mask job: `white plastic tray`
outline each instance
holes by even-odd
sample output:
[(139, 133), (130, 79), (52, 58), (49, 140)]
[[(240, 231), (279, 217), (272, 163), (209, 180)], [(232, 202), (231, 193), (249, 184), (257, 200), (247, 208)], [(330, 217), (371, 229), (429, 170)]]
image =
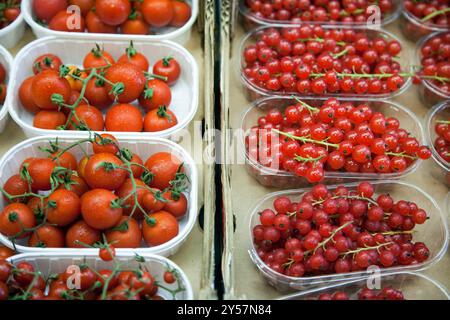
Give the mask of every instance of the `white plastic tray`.
[[(8, 83), (10, 78), (10, 74), (13, 63), (13, 59), (11, 55), (8, 50), (7, 50), (2, 46), (0, 44), (0, 62), (3, 66), (7, 72), (6, 77), (6, 83)], [(6, 123), (8, 119), (8, 101), (7, 97), (9, 96), (9, 88), (7, 88), (7, 96), (4, 103), (0, 105), (0, 134), (4, 130)]]
[[(32, 74), (31, 68), (34, 61), (38, 56), (50, 52), (60, 57), (63, 63), (82, 66), (83, 58), (97, 43), (102, 46), (116, 59), (123, 54), (129, 45), (129, 41), (119, 40), (65, 40), (51, 37), (39, 39), (28, 44), (16, 56), (12, 70), (8, 89), (10, 93), (8, 99), (9, 111), (13, 119), (24, 131), (28, 137), (44, 135), (72, 136), (76, 133), (83, 133), (82, 131), (60, 130), (46, 130), (33, 127), (33, 115), (22, 107), (18, 95), (18, 91), (22, 82)], [(177, 83), (171, 87), (172, 93), (172, 100), (170, 108), (175, 114), (178, 120), (178, 124), (171, 128), (158, 132), (147, 132), (143, 133), (129, 132), (108, 132), (119, 138), (124, 137), (159, 137), (176, 139), (176, 134), (187, 126), (196, 114), (198, 107), (199, 85), (199, 75), (198, 66), (193, 56), (182, 46), (171, 41), (158, 41), (146, 42), (136, 41), (133, 46), (147, 57), (151, 66), (158, 60), (166, 56), (171, 56), (179, 62), (181, 67), (181, 75)]]
[(0, 30), (0, 45), (1, 45), (8, 49), (13, 47), (20, 41), (24, 34), (26, 24), (24, 18), (23, 10), (21, 8), (21, 12), (19, 15), (11, 24), (4, 28)]
[[(197, 216), (198, 182), (198, 175), (196, 165), (190, 155), (181, 147), (175, 143), (168, 140), (156, 138), (142, 138), (136, 139), (119, 139), (121, 147), (128, 148), (131, 152), (136, 153), (141, 156), (144, 161), (151, 155), (157, 152), (170, 152), (184, 163), (185, 172), (190, 179), (190, 183), (186, 195), (188, 199), (188, 211), (185, 217), (179, 220), (179, 234), (168, 242), (158, 246), (152, 247), (148, 247), (143, 241), (140, 248), (131, 249), (121, 248), (116, 248), (117, 252), (132, 254), (136, 252), (140, 254), (145, 254), (149, 253), (165, 256), (169, 256), (175, 254), (188, 237), (196, 221)], [(3, 185), (9, 177), (18, 172), (21, 164), (26, 158), (33, 157), (41, 157), (45, 154), (38, 148), (41, 146), (47, 146), (49, 140), (54, 141), (55, 136), (47, 136), (43, 137), (38, 137), (26, 140), (9, 150), (0, 160), (0, 185)], [(16, 241), (16, 251), (23, 252), (36, 252), (41, 254), (51, 252), (62, 253), (67, 252), (74, 253), (79, 252), (79, 249), (69, 248), (49, 248), (27, 247), (27, 238)], [(76, 141), (82, 136), (67, 138), (59, 137), (58, 140), (62, 146), (67, 145)], [(13, 243), (5, 236), (0, 233), (0, 242), (8, 247), (13, 248)], [(74, 148), (70, 151), (79, 159), (84, 155), (83, 151), (79, 148)], [(6, 202), (3, 196), (0, 196), (0, 211), (4, 208)], [(83, 253), (98, 253), (98, 249), (87, 249), (82, 249)], [(83, 144), (85, 150), (91, 152), (92, 149), (90, 143)]]
[[(29, 253), (17, 255), (11, 257), (7, 260), (14, 264), (24, 261), (32, 263), (36, 270), (41, 271), (44, 277), (45, 276), (66, 271), (68, 266), (82, 263), (97, 270), (113, 267), (112, 262), (108, 262), (102, 261), (96, 254), (87, 254), (83, 251), (79, 251), (72, 253), (46, 253), (44, 257), (41, 253)], [(145, 265), (150, 271), (157, 281), (164, 283), (164, 286), (172, 290), (177, 289), (178, 283), (168, 284), (163, 282), (163, 276), (168, 266), (177, 271), (185, 288), (185, 291), (178, 293), (175, 298), (177, 300), (193, 300), (193, 292), (192, 287), (188, 278), (181, 268), (169, 259), (160, 256), (149, 254), (140, 254), (146, 259)], [(116, 260), (124, 264), (123, 267), (127, 267), (134, 268), (138, 267), (138, 263), (134, 259), (134, 254), (130, 255), (117, 253)], [(172, 295), (168, 292), (160, 288), (157, 294), (168, 300), (173, 300)]]
[(38, 38), (50, 36), (55, 36), (67, 38), (85, 39), (94, 41), (97, 40), (130, 40), (143, 41), (166, 40), (171, 40), (181, 44), (185, 44), (189, 41), (191, 34), (193, 25), (198, 15), (199, 7), (199, 0), (186, 0), (191, 6), (192, 12), (191, 17), (187, 23), (180, 28), (168, 27), (154, 29), (155, 34), (149, 35), (110, 34), (78, 32), (69, 32), (55, 31), (43, 26), (36, 22), (34, 13), (32, 9), (32, 0), (22, 0), (22, 10), (25, 21), (29, 24), (34, 33)]

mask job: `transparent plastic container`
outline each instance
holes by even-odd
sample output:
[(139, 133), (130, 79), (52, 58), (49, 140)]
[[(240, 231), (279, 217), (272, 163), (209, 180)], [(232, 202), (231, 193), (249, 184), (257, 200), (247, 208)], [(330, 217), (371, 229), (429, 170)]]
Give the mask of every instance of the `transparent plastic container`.
[[(419, 85), (419, 93), (422, 103), (426, 106), (430, 108), (439, 103), (445, 100), (450, 100), (450, 93), (447, 93), (441, 90), (429, 80), (423, 79)], [(442, 32), (435, 32), (421, 39), (418, 43), (416, 48), (416, 52), (415, 56), (417, 60), (415, 65), (420, 66), (421, 64), (422, 55), (421, 51), (423, 46), (431, 39), (437, 36), (442, 35)]]
[[(9, 52), (9, 51), (4, 48), (4, 47), (0, 45), (0, 64), (2, 64), (6, 72), (6, 78), (5, 82), (7, 86), (8, 85), (10, 77), (11, 70), (13, 65), (13, 58)], [(8, 104), (9, 88), (7, 88), (7, 95), (3, 104), (0, 104), (0, 133), (2, 133), (5, 127), (8, 120)]]
[[(31, 69), (35, 59), (41, 55), (50, 52), (60, 57), (64, 64), (82, 66), (84, 57), (94, 47), (96, 43), (103, 47), (116, 59), (123, 54), (129, 45), (129, 41), (121, 40), (79, 40), (73, 39), (69, 41), (52, 37), (35, 40), (23, 48), (16, 56), (10, 78), (8, 103), (9, 111), (13, 119), (24, 131), (28, 137), (44, 135), (72, 136), (76, 134), (83, 134), (83, 131), (63, 130), (52, 130), (40, 129), (33, 126), (33, 115), (22, 107), (18, 93), (20, 86), (25, 79), (32, 75)], [(168, 129), (157, 132), (108, 132), (118, 137), (156, 137), (178, 139), (177, 134), (188, 126), (198, 110), (199, 88), (199, 72), (197, 63), (193, 56), (183, 47), (171, 41), (158, 41), (146, 42), (138, 41), (133, 43), (136, 49), (147, 57), (151, 66), (158, 60), (166, 56), (172, 56), (180, 63), (181, 75), (176, 84), (171, 87), (172, 99), (169, 109), (177, 116), (178, 124)], [(85, 130), (84, 134), (89, 135)], [(137, 101), (132, 103), (136, 105)]]
[(199, 10), (199, 0), (185, 0), (190, 4), (192, 13), (191, 17), (185, 25), (179, 28), (172, 27), (152, 28), (154, 34), (148, 35), (113, 34), (80, 32), (67, 32), (51, 30), (46, 26), (38, 23), (34, 14), (32, 6), (32, 0), (22, 0), (22, 8), (24, 19), (31, 28), (34, 34), (39, 38), (51, 36), (66, 38), (92, 40), (90, 41), (103, 40), (118, 40), (127, 41), (131, 40), (140, 41), (171, 40), (183, 45), (187, 43), (191, 36), (193, 26), (197, 18)]
[[(286, 171), (267, 167), (250, 158), (245, 147), (245, 137), (251, 128), (257, 124), (257, 119), (261, 116), (265, 115), (268, 110), (276, 108), (282, 111), (288, 106), (296, 103), (295, 100), (289, 97), (270, 97), (260, 99), (254, 102), (243, 112), (241, 125), (240, 146), (242, 152), (244, 152), (246, 169), (261, 185), (268, 187), (275, 187), (281, 189), (304, 187), (312, 185), (305, 178)], [(370, 100), (363, 102), (368, 104), (376, 111), (382, 112), (387, 117), (393, 116), (397, 118), (400, 122), (401, 127), (416, 137), (421, 144), (425, 144), (425, 137), (421, 123), (414, 113), (401, 105), (391, 101), (381, 100)], [(403, 172), (382, 174), (378, 173), (361, 173), (325, 171), (325, 177), (322, 183), (331, 184), (362, 180), (399, 179), (404, 177), (414, 172), (421, 163), (421, 159), (417, 160)], [(320, 106), (327, 98), (313, 98), (300, 98), (304, 101), (314, 107)], [(345, 102), (362, 103), (360, 100), (342, 98), (341, 101)]]
[[(357, 100), (380, 99), (390, 99), (405, 92), (412, 82), (411, 77), (406, 77), (403, 86), (394, 92), (379, 94), (333, 93), (328, 93), (318, 96), (312, 93), (306, 94), (301, 94), (298, 92), (290, 92), (272, 91), (259, 87), (250, 81), (243, 71), (245, 67), (245, 61), (243, 58), (243, 53), (246, 47), (251, 44), (254, 44), (259, 37), (269, 28), (275, 28), (280, 29), (289, 27), (277, 24), (267, 27), (262, 27), (254, 30), (246, 34), (241, 41), (238, 53), (238, 67), (237, 71), (243, 87), (245, 95), (248, 101), (253, 101), (262, 97), (275, 96), (285, 96), (296, 95), (300, 97), (331, 97), (348, 98)], [(396, 40), (400, 43), (402, 43), (402, 41), (392, 34), (385, 31), (366, 28), (355, 28), (355, 30), (364, 31), (369, 39), (380, 38), (386, 39), (387, 41)], [(410, 73), (412, 70), (408, 50), (403, 49), (398, 56), (402, 64), (401, 72)], [(340, 29), (338, 27), (327, 25), (323, 25), (323, 29)]]
[(366, 288), (369, 281), (369, 285), (374, 281), (380, 281), (380, 289), (387, 287), (391, 287), (398, 290), (402, 290), (405, 300), (449, 300), (450, 296), (448, 291), (442, 284), (428, 276), (419, 273), (409, 272), (404, 272), (388, 275), (382, 275), (377, 279), (373, 278), (349, 281), (350, 282), (335, 284), (319, 288), (296, 293), (281, 297), (279, 300), (317, 300), (321, 294), (332, 294), (338, 291), (346, 292), (350, 300), (358, 300), (358, 292), (362, 289)]
[[(447, 251), (448, 243), (448, 228), (446, 219), (440, 207), (432, 197), (420, 188), (405, 182), (384, 180), (382, 181), (372, 181), (375, 191), (375, 195), (383, 193), (389, 193), (392, 198), (397, 201), (401, 199), (414, 201), (418, 206), (427, 212), (429, 218), (425, 224), (415, 226), (414, 241), (420, 241), (426, 243), (430, 251), (430, 255), (429, 259), (416, 265), (402, 266), (398, 266), (387, 268), (380, 268), (379, 273), (383, 275), (395, 272), (418, 271), (426, 269), (438, 262)], [(291, 277), (275, 272), (266, 265), (257, 254), (253, 242), (252, 231), (254, 226), (259, 223), (259, 217), (258, 213), (267, 208), (273, 208), (273, 202), (276, 197), (282, 196), (286, 196), (296, 201), (305, 193), (312, 189), (304, 189), (290, 190), (271, 193), (259, 200), (255, 206), (249, 218), (249, 255), (261, 273), (270, 285), (274, 286), (278, 291), (300, 290), (354, 280), (358, 280), (373, 273), (373, 272), (363, 271), (335, 274), (317, 276), (299, 277)], [(358, 183), (344, 184), (347, 188), (355, 188)], [(338, 185), (328, 186), (329, 190), (334, 190)]]
[[(151, 253), (166, 256), (174, 255), (187, 239), (195, 224), (198, 210), (198, 175), (196, 166), (193, 159), (182, 147), (175, 143), (168, 140), (156, 138), (142, 138), (118, 139), (121, 147), (129, 149), (130, 151), (139, 155), (144, 162), (151, 155), (157, 152), (168, 152), (175, 156), (184, 163), (184, 170), (190, 181), (188, 189), (185, 193), (188, 200), (188, 206), (186, 215), (179, 220), (179, 232), (177, 236), (164, 244), (158, 246), (150, 247), (143, 241), (140, 248), (116, 248), (117, 252), (132, 254), (135, 252), (141, 254)], [(11, 149), (0, 159), (0, 185), (3, 185), (13, 175), (18, 173), (22, 162), (29, 157), (44, 157), (45, 153), (39, 148), (48, 146), (48, 141), (54, 141), (57, 136), (45, 136), (30, 139), (22, 142)], [(77, 253), (81, 249), (69, 248), (50, 248), (28, 247), (28, 237), (23, 239), (18, 239), (14, 245), (8, 237), (0, 233), (0, 243), (10, 248), (15, 248), (19, 252), (34, 252), (40, 254), (51, 252), (62, 253), (66, 252), (73, 253)], [(86, 142), (82, 144), (82, 148), (73, 148), (71, 151), (79, 161), (84, 155), (83, 149), (92, 155), (92, 147), (90, 143)], [(69, 138), (58, 137), (58, 143), (63, 147), (80, 140), (81, 136)], [(0, 195), (0, 211), (6, 206), (6, 201), (4, 197)], [(92, 253), (98, 252), (98, 249), (85, 248), (81, 252)]]
[(446, 31), (450, 30), (450, 27), (442, 27), (435, 24), (429, 23), (425, 23), (404, 8), (402, 3), (401, 10), (401, 29), (404, 36), (411, 41), (415, 41), (432, 33)]
[(434, 146), (435, 139), (438, 137), (435, 131), (435, 124), (437, 120), (450, 120), (450, 101), (445, 101), (441, 103), (434, 106), (428, 113), (426, 119), (426, 127), (427, 141), (430, 148), (432, 152), (432, 156), (436, 165), (432, 169), (431, 173), (434, 177), (450, 187), (450, 163), (446, 162), (438, 153)]
[(24, 34), (26, 25), (24, 18), (23, 10), (21, 8), (21, 12), (17, 18), (10, 24), (6, 27), (0, 30), (0, 45), (5, 47), (5, 48), (9, 49), (15, 46), (22, 38)]
[[(251, 11), (245, 4), (245, 0), (239, 0), (239, 12), (242, 19), (242, 24), (245, 31), (249, 31), (257, 28), (263, 26), (269, 26), (275, 24), (280, 24), (288, 26), (293, 24), (291, 21), (275, 20), (259, 17), (255, 16)], [(383, 15), (380, 21), (379, 26), (384, 26), (396, 20), (400, 14), (401, 8), (400, 0), (393, 0), (393, 6), (392, 11), (385, 15)], [(325, 26), (323, 25), (343, 26), (350, 27), (363, 26), (367, 26), (367, 22), (361, 23), (355, 22), (351, 23), (347, 23), (326, 21), (323, 22), (313, 21), (304, 22), (305, 23), (314, 24)]]
[[(62, 253), (49, 252), (44, 255), (40, 253), (26, 253), (13, 256), (7, 260), (13, 264), (17, 264), (21, 262), (28, 262), (32, 264), (36, 270), (41, 272), (44, 277), (59, 273), (66, 271), (67, 267), (71, 265), (75, 265), (84, 264), (98, 271), (104, 269), (112, 269), (114, 265), (113, 262), (106, 262), (100, 259), (97, 254), (88, 254), (80, 250), (77, 252), (60, 252)], [(190, 282), (187, 276), (181, 268), (169, 259), (160, 256), (149, 254), (141, 254), (147, 261), (143, 263), (155, 278), (156, 281), (163, 281), (164, 272), (169, 268), (176, 270), (185, 289), (185, 290), (175, 295), (175, 300), (193, 300), (193, 290)], [(116, 261), (122, 264), (122, 268), (139, 268), (139, 263), (135, 261), (135, 254), (128, 254), (118, 253), (116, 257)], [(165, 300), (173, 300), (172, 294), (161, 288), (158, 291), (158, 295), (162, 296)], [(178, 282), (171, 284), (164, 283), (164, 286), (172, 290), (178, 289)]]
[(446, 211), (446, 214), (450, 216), (450, 192), (449, 192), (446, 197), (444, 206)]

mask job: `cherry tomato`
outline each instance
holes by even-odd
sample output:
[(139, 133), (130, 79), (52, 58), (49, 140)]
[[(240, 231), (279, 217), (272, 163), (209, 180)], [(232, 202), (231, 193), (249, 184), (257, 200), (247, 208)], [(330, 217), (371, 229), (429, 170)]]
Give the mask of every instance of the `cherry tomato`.
[(116, 252), (115, 254), (115, 249), (113, 246), (109, 245), (108, 247), (102, 248), (99, 251), (99, 257), (104, 261), (111, 261), (114, 259)]
[(163, 277), (165, 282), (169, 284), (175, 283), (176, 279), (173, 273), (169, 271), (167, 271), (165, 272)]
[(121, 24), (126, 21), (131, 12), (131, 6), (130, 1), (126, 0), (96, 0), (95, 3), (96, 12), (100, 19), (102, 21), (106, 24), (113, 26), (117, 26)]
[(163, 27), (169, 24), (172, 20), (174, 16), (174, 10), (173, 1), (169, 0), (145, 0), (141, 5), (141, 10), (145, 20), (147, 23), (154, 27), (159, 27), (157, 28)]
[(180, 76), (181, 70), (181, 68), (179, 64), (174, 58), (170, 57), (166, 57), (162, 59), (158, 61), (157, 61), (153, 67), (153, 73), (160, 76), (166, 77), (168, 85), (173, 85), (176, 83)]

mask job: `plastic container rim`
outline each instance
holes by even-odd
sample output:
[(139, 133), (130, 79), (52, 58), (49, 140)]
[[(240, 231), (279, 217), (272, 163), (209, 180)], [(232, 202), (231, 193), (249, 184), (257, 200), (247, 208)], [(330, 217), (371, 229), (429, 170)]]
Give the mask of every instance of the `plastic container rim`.
[[(262, 203), (272, 198), (286, 194), (294, 193), (303, 194), (313, 188), (303, 188), (301, 189), (293, 189), (269, 193), (256, 202), (249, 217), (249, 238), (251, 247), (248, 251), (251, 258), (255, 263), (258, 269), (267, 277), (277, 277), (283, 279), (278, 281), (289, 284), (294, 284), (299, 281), (304, 281), (314, 283), (314, 281), (320, 281), (327, 278), (349, 277), (347, 280), (359, 279), (365, 275), (367, 271), (361, 271), (305, 277), (294, 277), (281, 274), (270, 269), (261, 259), (256, 253), (252, 235), (252, 219), (258, 212)], [(395, 184), (412, 188), (424, 195), (437, 211), (444, 233), (444, 242), (438, 253), (431, 259), (416, 265), (408, 266), (399, 266), (381, 269), (380, 274), (386, 274), (397, 273), (410, 270), (413, 271), (423, 271), (440, 261), (446, 252), (448, 247), (449, 236), (447, 223), (441, 208), (434, 199), (426, 192), (420, 188), (412, 184), (403, 181), (386, 180), (382, 181), (371, 181), (370, 184)], [(359, 183), (345, 183), (340, 185), (335, 184), (327, 186), (330, 190), (339, 186), (356, 187)], [(345, 282), (345, 280), (333, 280), (336, 281)], [(265, 266), (264, 270), (261, 266)]]
[(442, 28), (435, 24), (426, 24), (422, 23), (422, 21), (412, 14), (407, 10), (406, 10), (402, 0), (401, 5), (401, 12), (404, 17), (410, 22), (416, 25), (426, 29), (432, 32), (439, 31), (441, 31), (439, 32), (450, 30), (447, 28)]
[[(21, 8), (20, 13), (14, 21), (6, 27), (2, 29), (0, 29), (0, 37), (5, 35), (13, 29), (17, 27), (24, 19), (24, 11), (21, 6)], [(25, 1), (21, 1), (22, 4)]]
[(192, 0), (192, 5), (191, 7), (192, 11), (190, 19), (181, 27), (169, 33), (152, 35), (139, 35), (117, 34), (92, 33), (84, 32), (74, 32), (58, 31), (52, 30), (37, 23), (32, 16), (32, 11), (31, 0), (22, 0), (22, 7), (23, 17), (30, 27), (34, 30), (38, 30), (45, 33), (50, 33), (54, 36), (60, 37), (75, 38), (87, 40), (91, 39), (94, 40), (124, 40), (131, 39), (140, 41), (157, 40), (171, 40), (181, 35), (186, 32), (190, 31), (198, 16), (199, 8), (199, 0)]
[(432, 156), (436, 163), (442, 168), (448, 172), (450, 169), (450, 163), (448, 163), (440, 156), (435, 148), (433, 139), (432, 138), (432, 132), (434, 132), (434, 125), (432, 122), (435, 116), (440, 112), (447, 108), (450, 108), (450, 101), (444, 101), (437, 104), (430, 109), (427, 114), (425, 122), (427, 131), (426, 133), (429, 146), (432, 152)]
[[(244, 122), (248, 113), (250, 112), (260, 104), (269, 100), (283, 99), (286, 100), (292, 100), (292, 98), (288, 96), (272, 96), (270, 97), (264, 97), (252, 102), (242, 113), (240, 127), (240, 147), (245, 153), (245, 160), (254, 168), (268, 175), (276, 175), (280, 177), (293, 177), (293, 174), (283, 170), (277, 170), (266, 167), (255, 161), (249, 158), (248, 153), (245, 147)], [(379, 174), (381, 173), (358, 173), (325, 171), (325, 178), (335, 178), (358, 179), (369, 179), (367, 180), (383, 178), (389, 179), (404, 177), (416, 171), (423, 160), (417, 159), (414, 163), (399, 175), (395, 173)], [(379, 102), (391, 105), (401, 110), (411, 117), (420, 131), (420, 138), (418, 139), (421, 144), (424, 144), (426, 140), (423, 127), (415, 114), (410, 110), (400, 104), (393, 101), (381, 99), (380, 100), (366, 99), (367, 102)], [(329, 97), (320, 97), (316, 98), (310, 97), (301, 97), (300, 100), (317, 100), (326, 101)], [(338, 100), (345, 101), (350, 101), (361, 102), (361, 100), (349, 98), (339, 97)]]
[[(112, 134), (119, 138), (122, 137), (126, 138), (131, 137), (167, 137), (175, 134), (186, 128), (194, 118), (198, 110), (199, 104), (199, 69), (196, 60), (189, 51), (179, 44), (169, 40), (160, 40), (147, 43), (139, 40), (133, 42), (136, 44), (147, 44), (151, 45), (164, 44), (178, 50), (188, 61), (193, 70), (192, 75), (194, 81), (192, 89), (193, 94), (192, 97), (193, 101), (189, 104), (191, 107), (188, 116), (179, 121), (177, 125), (168, 129), (157, 132), (128, 132), (100, 131), (98, 132)], [(12, 102), (14, 94), (10, 93), (7, 98), (7, 106), (10, 114), (14, 121), (21, 127), (35, 135), (50, 135), (67, 136), (72, 137), (75, 133), (83, 135), (83, 131), (69, 130), (54, 130), (37, 128), (27, 123), (20, 118), (15, 109), (14, 105), (17, 104), (17, 108), (21, 107), (19, 101)], [(8, 91), (13, 93), (14, 89), (18, 90), (20, 84), (16, 82), (15, 77), (21, 67), (17, 63), (36, 45), (46, 44), (63, 41), (63, 39), (56, 37), (44, 37), (35, 40), (29, 43), (20, 50), (16, 56), (12, 67), (10, 80), (8, 84)], [(128, 42), (126, 40), (118, 39), (98, 39), (105, 43), (111, 43), (115, 45), (122, 45)], [(74, 39), (70, 42), (79, 41), (87, 43), (91, 39)], [(88, 135), (84, 132), (84, 136)]]
[[(271, 26), (275, 24), (282, 24), (286, 26), (292, 26), (299, 25), (289, 21), (279, 20), (274, 20), (263, 18), (256, 17), (255, 15), (252, 15), (248, 7), (244, 5), (245, 0), (239, 0), (239, 13), (244, 17), (261, 26)], [(382, 18), (380, 24), (375, 25), (381, 27), (389, 24), (396, 20), (399, 16), (401, 12), (402, 6), (400, 0), (395, 0), (395, 9), (385, 17)], [(305, 21), (301, 23), (309, 23), (307, 24), (326, 26), (324, 25), (337, 26), (345, 26), (350, 27), (361, 26), (365, 26), (368, 24), (365, 22), (360, 23), (356, 22), (348, 23), (325, 21), (323, 22), (315, 21)]]
[[(84, 257), (91, 258), (95, 258), (96, 260), (100, 260), (97, 254), (89, 253), (83, 251), (77, 250), (80, 252), (51, 252), (47, 253), (44, 257), (40, 254), (36, 252), (30, 253), (22, 253), (12, 256), (7, 259), (8, 262), (13, 263), (17, 260), (23, 260), (39, 258), (84, 258)], [(180, 275), (182, 279), (185, 286), (187, 300), (193, 300), (193, 290), (192, 286), (188, 277), (181, 267), (171, 260), (165, 257), (156, 254), (146, 253), (138, 254), (143, 257), (147, 260), (151, 260), (166, 264), (175, 269)], [(120, 260), (133, 260), (135, 256), (134, 254), (129, 254), (121, 252), (117, 252), (116, 257)]]
[(12, 69), (14, 64), (14, 60), (12, 56), (9, 51), (2, 46), (0, 44), (0, 55), (3, 56), (8, 64), (9, 72), (7, 75), (8, 82), (6, 86), (7, 86), (7, 95), (0, 110), (0, 122), (7, 115), (9, 107), (8, 98), (8, 97), (12, 95), (9, 93), (9, 83), (11, 83), (11, 79)]
[[(293, 28), (297, 26), (293, 25), (272, 24), (269, 26), (263, 26), (246, 33), (240, 41), (239, 45), (238, 62), (236, 65), (236, 70), (241, 81), (248, 89), (252, 90), (261, 96), (287, 96), (290, 94), (295, 94), (302, 98), (307, 97), (311, 97), (315, 98), (320, 97), (333, 97), (346, 98), (365, 101), (369, 99), (390, 99), (403, 93), (408, 89), (412, 82), (412, 78), (408, 76), (402, 87), (396, 91), (382, 94), (358, 94), (352, 93), (348, 94), (336, 93), (329, 93), (319, 96), (314, 94), (304, 95), (299, 94), (298, 92), (288, 93), (281, 95), (269, 90), (257, 87), (256, 85), (250, 82), (243, 72), (243, 54), (246, 43), (251, 38), (257, 33), (270, 28)], [(349, 26), (323, 25), (323, 29), (349, 29), (360, 30), (368, 32), (376, 32), (385, 38), (389, 38), (396, 41), (401, 42), (398, 37), (387, 31), (359, 26), (353, 27)], [(403, 64), (405, 72), (409, 72), (412, 70), (411, 63), (411, 58), (409, 54), (405, 53), (407, 61)]]
[[(422, 38), (417, 44), (415, 50), (416, 63), (418, 66), (421, 65), (421, 56), (422, 58), (421, 50), (425, 43), (436, 36), (441, 35), (445, 33), (450, 33), (450, 29), (446, 32), (441, 32), (443, 31), (435, 32), (434, 32)], [(450, 93), (446, 93), (442, 91), (429, 80), (427, 79), (422, 79), (421, 84), (425, 86), (427, 89), (431, 91), (435, 94), (439, 96), (443, 99), (450, 99)]]
[[(295, 293), (283, 296), (276, 300), (289, 300), (310, 295), (311, 294), (319, 293), (326, 290), (335, 289), (358, 283), (365, 280), (370, 277), (363, 277), (363, 278), (351, 280), (345, 282), (335, 283), (325, 286), (306, 290), (299, 293)], [(448, 300), (450, 300), (450, 296), (448, 291), (446, 287), (442, 284), (436, 280), (429, 276), (416, 272), (394, 272), (392, 273), (387, 273), (380, 275), (380, 278), (395, 276), (413, 276), (423, 278), (431, 283), (435, 286), (446, 296)]]
[[(190, 234), (196, 222), (198, 207), (197, 199), (198, 177), (198, 172), (194, 161), (184, 148), (172, 141), (162, 138), (140, 137), (138, 138), (118, 138), (119, 143), (124, 142), (136, 143), (136, 139), (140, 139), (137, 142), (147, 141), (158, 142), (168, 145), (172, 149), (176, 150), (182, 154), (185, 161), (190, 167), (191, 173), (189, 177), (192, 190), (188, 197), (194, 199), (189, 203), (190, 207), (185, 219), (187, 219), (185, 228), (180, 231), (176, 237), (165, 243), (157, 246), (133, 248), (115, 248), (118, 253), (124, 253), (132, 251), (138, 251), (143, 253), (150, 250), (157, 252), (173, 249), (186, 240)], [(64, 253), (65, 251), (74, 252), (80, 249), (72, 248), (39, 248), (26, 246), (12, 243), (7, 237), (0, 232), (0, 242), (12, 249), (16, 247), (19, 252), (33, 252), (40, 253), (47, 252)], [(10, 149), (0, 158), (0, 169), (4, 166), (8, 158), (14, 153), (19, 151), (25, 146), (30, 146), (37, 142), (43, 142), (51, 140), (56, 137), (52, 135), (40, 136), (28, 139), (21, 142)], [(59, 137), (59, 141), (72, 141), (85, 138), (83, 135), (75, 135), (71, 137)], [(84, 248), (82, 252), (91, 253), (95, 253), (99, 250), (95, 248)]]

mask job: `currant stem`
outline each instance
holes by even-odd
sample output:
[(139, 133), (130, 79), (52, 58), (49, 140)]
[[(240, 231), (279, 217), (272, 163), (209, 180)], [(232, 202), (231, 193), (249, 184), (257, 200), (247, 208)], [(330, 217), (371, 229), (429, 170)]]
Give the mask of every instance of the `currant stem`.
[[(320, 43), (323, 43), (325, 40), (322, 38), (306, 38), (302, 39), (298, 39), (295, 41), (299, 42), (303, 42), (316, 41)], [(345, 46), (347, 43), (343, 41), (337, 41), (336, 44), (340, 46)]]
[(371, 235), (381, 234), (382, 235), (389, 235), (406, 234), (413, 234), (414, 232), (413, 230), (410, 230), (406, 231), (388, 231), (380, 233), (374, 232), (375, 233), (371, 233)]
[(306, 158), (301, 156), (296, 155), (294, 158), (294, 160), (301, 162), (316, 162), (322, 159), (325, 155), (322, 155), (318, 157), (314, 158), (309, 158), (311, 157)]
[[(403, 77), (410, 77), (414, 76), (414, 74), (408, 73), (396, 73), (398, 74), (390, 73), (375, 74), (359, 73), (342, 73), (336, 72), (336, 74), (339, 78), (343, 78), (347, 77), (352, 78), (379, 78), (377, 79), (388, 78), (397, 75)], [(316, 78), (320, 77), (324, 77), (326, 75), (323, 73), (312, 73), (311, 72), (310, 77)]]
[[(330, 236), (323, 241), (318, 244), (316, 248), (316, 249), (313, 250), (313, 254), (315, 253), (317, 249), (321, 247), (325, 249), (325, 245), (330, 241), (332, 241), (335, 235), (340, 231), (345, 228), (349, 225), (353, 223), (353, 221), (349, 221), (344, 224), (336, 229), (336, 230), (332, 232)], [(306, 255), (306, 252), (305, 253)]]
[(332, 54), (332, 56), (335, 60), (336, 59), (347, 54), (349, 50), (350, 49), (345, 49), (340, 52), (335, 54)]
[(436, 80), (442, 82), (442, 83), (449, 82), (450, 82), (450, 78), (438, 76), (436, 75), (433, 76), (429, 75), (421, 75), (420, 77), (424, 79)]
[(271, 130), (281, 135), (285, 136), (294, 140), (298, 140), (304, 142), (309, 142), (317, 144), (331, 147), (338, 148), (339, 146), (338, 144), (334, 144), (323, 141), (315, 140), (309, 138), (296, 136), (295, 135), (280, 131), (276, 129), (273, 129)]
[(308, 109), (311, 112), (319, 112), (320, 109), (313, 107), (301, 100), (297, 97), (293, 95), (290, 97), (296, 101), (296, 102), (300, 104), (304, 107)]
[(417, 156), (413, 156), (409, 155), (404, 152), (401, 153), (387, 152), (384, 154), (389, 155), (400, 157), (408, 158), (413, 160), (417, 160), (418, 158)]
[(435, 11), (433, 12), (421, 19), (423, 20), (420, 21), (425, 22), (432, 19), (437, 16), (443, 14), (447, 14), (445, 13), (450, 12), (450, 8), (446, 8), (441, 10)]
[[(352, 196), (342, 196), (336, 195), (338, 196), (334, 196), (330, 199), (336, 199), (341, 198), (348, 199), (361, 200), (366, 201), (373, 205), (378, 206), (378, 203), (375, 201), (373, 199), (362, 196), (356, 196), (358, 195)], [(319, 200), (315, 202), (313, 202), (313, 205), (316, 205), (321, 204), (326, 201), (326, 199), (324, 200)]]
[(370, 247), (366, 247), (353, 250), (341, 253), (340, 255), (344, 256), (344, 257), (350, 254), (352, 254), (354, 255), (358, 253), (364, 251), (375, 250), (379, 251), (378, 250), (383, 247), (395, 243), (393, 242), (386, 242), (388, 243), (384, 243), (374, 246)]

